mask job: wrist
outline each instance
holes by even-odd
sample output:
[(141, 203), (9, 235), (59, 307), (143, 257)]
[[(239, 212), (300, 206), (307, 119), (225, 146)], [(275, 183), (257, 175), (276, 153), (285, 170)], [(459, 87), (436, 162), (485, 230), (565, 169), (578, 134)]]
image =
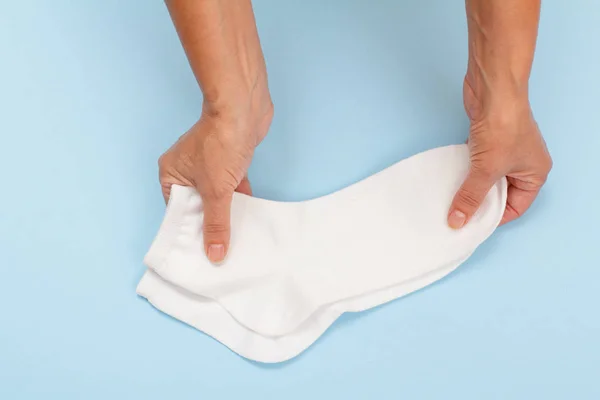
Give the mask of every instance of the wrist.
[(516, 70), (514, 66), (508, 65), (484, 65), (489, 64), (480, 60), (476, 61), (469, 57), (467, 72), (465, 77), (477, 95), (481, 98), (505, 98), (524, 99), (528, 98), (529, 80), (529, 75)]
[(528, 86), (528, 79), (515, 76), (508, 71), (499, 74), (495, 74), (474, 65), (470, 61), (464, 82), (464, 93), (465, 107), (471, 119), (478, 119), (492, 115), (522, 112), (530, 109)]
[(257, 85), (248, 90), (240, 89), (229, 89), (215, 90), (203, 93), (202, 114), (208, 116), (220, 119), (220, 120), (238, 125), (250, 125), (258, 122), (268, 116), (273, 114), (273, 104), (267, 84), (264, 82)]
[(212, 119), (219, 126), (223, 127), (225, 132), (236, 132), (236, 135), (240, 135), (250, 140), (253, 146), (257, 146), (264, 138), (269, 130), (274, 114), (274, 107), (266, 84), (261, 90), (256, 90), (249, 93), (240, 91), (238, 94), (230, 96), (222, 96), (216, 99), (205, 97), (202, 106), (202, 119)]

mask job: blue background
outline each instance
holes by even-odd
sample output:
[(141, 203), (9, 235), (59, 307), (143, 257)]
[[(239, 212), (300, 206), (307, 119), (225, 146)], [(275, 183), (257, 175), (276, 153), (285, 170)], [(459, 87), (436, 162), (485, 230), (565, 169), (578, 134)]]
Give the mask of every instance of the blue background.
[[(0, 399), (204, 398), (291, 399), (459, 398), (464, 399), (600, 399), (600, 231), (600, 45), (600, 5), (594, 0), (545, 0), (531, 85), (531, 103), (556, 165), (537, 203), (521, 220), (501, 228), (454, 274), (422, 291), (363, 314), (343, 316), (313, 347), (289, 363), (267, 366), (245, 361), (209, 337), (158, 312), (134, 293), (144, 269), (142, 259), (162, 219), (164, 207), (157, 180), (157, 158), (197, 119), (202, 100), (163, 3), (157, 1), (2, 1), (0, 11), (0, 362)], [(258, 150), (249, 174), (257, 196), (277, 200), (307, 199), (337, 190), (421, 150), (464, 141), (468, 125), (462, 106), (461, 87), (467, 57), (466, 24), (463, 1), (299, 1), (255, 0), (255, 10), (268, 67), (276, 114), (270, 133)]]

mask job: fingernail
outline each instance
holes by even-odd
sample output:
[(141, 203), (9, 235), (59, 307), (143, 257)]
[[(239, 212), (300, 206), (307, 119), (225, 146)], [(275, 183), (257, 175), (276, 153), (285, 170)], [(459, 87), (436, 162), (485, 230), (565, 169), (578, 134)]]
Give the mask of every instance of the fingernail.
[(451, 228), (455, 229), (459, 229), (463, 227), (466, 221), (466, 215), (462, 212), (458, 210), (453, 210), (448, 218), (448, 222)]
[(212, 244), (208, 246), (208, 250), (207, 255), (209, 260), (214, 263), (218, 263), (222, 261), (224, 258), (225, 248), (223, 244)]

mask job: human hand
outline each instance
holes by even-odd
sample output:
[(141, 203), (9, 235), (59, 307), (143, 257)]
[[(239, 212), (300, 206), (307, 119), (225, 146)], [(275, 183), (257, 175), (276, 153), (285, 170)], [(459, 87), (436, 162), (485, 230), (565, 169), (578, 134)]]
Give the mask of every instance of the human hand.
[(210, 113), (204, 112), (200, 119), (166, 152), (159, 158), (159, 177), (163, 195), (168, 203), (172, 184), (195, 187), (203, 201), (204, 215), (203, 228), (205, 252), (211, 262), (216, 263), (223, 261), (228, 249), (230, 237), (230, 210), (233, 193), (237, 191), (248, 195), (252, 194), (247, 174), (255, 148), (265, 136), (270, 126), (273, 115), (273, 105), (269, 102), (263, 112), (250, 114), (250, 117), (226, 117), (219, 113)]
[(470, 169), (466, 179), (455, 196), (448, 215), (448, 224), (457, 230), (466, 224), (476, 211), (495, 182), (506, 175), (509, 184), (506, 209), (501, 221), (501, 225), (516, 219), (525, 213), (537, 196), (552, 167), (552, 160), (538, 126), (533, 117), (528, 101), (520, 98), (512, 98), (505, 101), (494, 101), (484, 107), (467, 79), (465, 79), (464, 90), (464, 98), (465, 108), (470, 120), (470, 129), (468, 143), (470, 154)]
[(230, 207), (234, 191), (251, 194), (247, 173), (255, 148), (266, 135), (273, 116), (273, 107), (268, 87), (267, 72), (250, 0), (228, 1), (215, 0), (211, 1), (175, 0), (167, 1), (167, 7), (203, 96), (203, 108), (200, 120), (174, 144), (159, 160), (160, 181), (165, 201), (169, 198), (172, 184), (195, 187), (202, 199), (204, 210), (203, 230), (205, 251), (209, 259), (215, 263), (223, 261), (227, 253), (230, 235)]

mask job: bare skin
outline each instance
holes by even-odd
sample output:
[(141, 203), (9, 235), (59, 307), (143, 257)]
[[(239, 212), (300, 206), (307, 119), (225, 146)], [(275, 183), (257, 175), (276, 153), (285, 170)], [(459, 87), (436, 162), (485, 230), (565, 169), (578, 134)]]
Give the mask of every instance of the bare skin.
[(230, 234), (230, 207), (233, 194), (235, 190), (251, 195), (251, 188), (246, 176), (255, 148), (266, 135), (273, 117), (273, 106), (269, 92), (265, 65), (250, 0), (166, 0), (168, 8), (204, 97), (203, 106), (200, 118), (159, 160), (159, 177), (165, 201), (169, 199), (171, 184), (195, 187), (202, 198), (204, 206), (204, 245), (208, 258), (215, 263), (222, 262), (228, 249)]
[(463, 93), (465, 108), (471, 122), (468, 142), (470, 151), (471, 164), (470, 173), (455, 198), (450, 209), (448, 221), (451, 227), (460, 228), (465, 225), (479, 207), (490, 188), (501, 177), (506, 176), (509, 182), (508, 200), (502, 224), (512, 221), (525, 213), (537, 196), (552, 167), (552, 161), (530, 107), (528, 93), (528, 83), (534, 55), (540, 11), (540, 0), (466, 0), (469, 38), (469, 58)]
[[(267, 74), (250, 0), (165, 0), (172, 19), (204, 97), (200, 119), (159, 159), (160, 181), (165, 201), (169, 199), (171, 184), (196, 187), (204, 203), (204, 229), (205, 251), (210, 261), (218, 263), (224, 260), (228, 250), (230, 235), (230, 206), (234, 191), (252, 195), (247, 173), (255, 148), (267, 134), (274, 112), (267, 81)], [(541, 0), (466, 0), (469, 38), (469, 59), (464, 84), (464, 106), (471, 123), (468, 140), (471, 162), (470, 172), (449, 208), (447, 224), (458, 230), (467, 223), (479, 207), (488, 191), (498, 179), (506, 176), (509, 182), (508, 201), (501, 224), (512, 221), (524, 213), (536, 198), (552, 167), (552, 161), (530, 108), (528, 93), (528, 83), (536, 42)]]

